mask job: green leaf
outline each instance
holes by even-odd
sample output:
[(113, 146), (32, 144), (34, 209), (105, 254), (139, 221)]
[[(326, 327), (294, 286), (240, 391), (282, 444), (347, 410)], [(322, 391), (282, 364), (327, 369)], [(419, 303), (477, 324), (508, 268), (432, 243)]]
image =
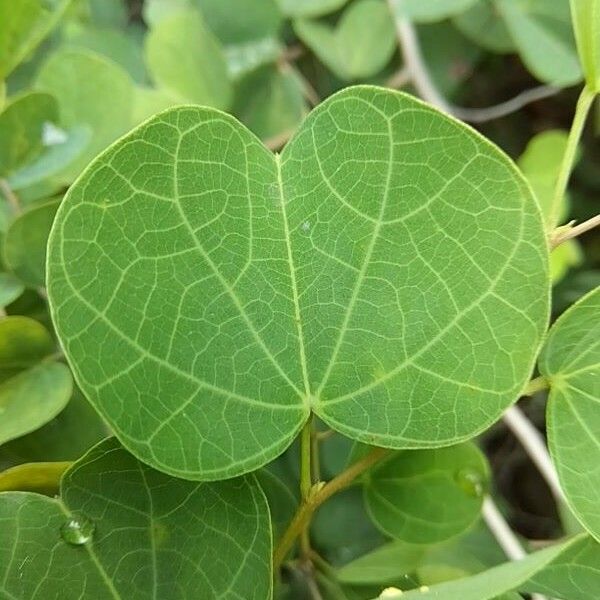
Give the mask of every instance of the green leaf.
[(386, 596), (386, 600), (435, 600), (491, 600), (503, 594), (522, 587), (534, 576), (571, 548), (577, 548), (581, 545), (587, 543), (587, 538), (580, 537), (531, 554), (522, 560), (505, 563), (472, 576), (435, 585), (425, 590), (416, 589), (405, 592), (396, 596), (392, 595)]
[(600, 3), (596, 0), (570, 0), (571, 12), (578, 52), (587, 84), (590, 89), (596, 93), (600, 92)]
[(144, 22), (150, 27), (154, 27), (162, 20), (179, 12), (188, 10), (192, 7), (191, 0), (144, 0), (142, 11)]
[(69, 368), (59, 362), (46, 362), (18, 374), (0, 384), (0, 444), (4, 443), (36, 430), (56, 416), (67, 404), (72, 393), (72, 380)]
[(4, 241), (4, 257), (7, 267), (24, 282), (29, 286), (36, 288), (45, 286), (45, 271), (47, 239), (60, 201), (57, 200), (34, 206), (18, 216), (9, 227), (6, 233)]
[(18, 280), (15, 276), (9, 273), (0, 272), (0, 308), (4, 308), (19, 297), (23, 293), (24, 289), (22, 282)]
[(183, 101), (189, 101), (218, 108), (225, 108), (231, 103), (232, 89), (228, 77), (226, 60), (222, 49), (218, 41), (205, 25), (198, 12), (192, 10), (173, 14), (158, 22), (149, 32), (146, 39), (146, 60), (149, 71), (156, 84)]
[(455, 16), (453, 22), (464, 35), (480, 46), (495, 53), (507, 53), (515, 50), (515, 44), (508, 29), (495, 4), (495, 0), (479, 0), (463, 13)]
[(216, 479), (256, 469), (278, 456), (296, 436), (312, 410), (333, 429), (361, 442), (398, 448), (439, 447), (462, 441), (489, 427), (518, 396), (529, 376), (548, 317), (548, 284), (546, 245), (540, 210), (523, 179), (505, 155), (467, 127), (405, 94), (362, 85), (337, 93), (312, 112), (278, 158), (231, 116), (206, 108), (180, 106), (143, 124), (98, 158), (69, 191), (59, 209), (49, 241), (48, 290), (54, 322), (79, 384), (128, 449), (157, 468), (187, 478)]
[(18, 64), (27, 59), (30, 54), (50, 32), (55, 26), (72, 0), (17, 0), (0, 0), (0, 19), (3, 34), (0, 40), (0, 79), (4, 79)]
[(262, 469), (256, 472), (256, 476), (267, 499), (271, 516), (273, 531), (273, 541), (279, 540), (294, 516), (298, 506), (298, 502), (291, 492), (288, 486), (278, 477), (273, 473), (264, 469)]
[(496, 5), (504, 20), (522, 60), (530, 71), (541, 81), (560, 86), (572, 85), (581, 80), (582, 74), (577, 55), (568, 6), (566, 2), (549, 2), (545, 0), (496, 0)]
[(376, 525), (389, 536), (414, 544), (431, 544), (446, 540), (464, 531), (474, 523), (479, 516), (485, 491), (488, 485), (489, 471), (485, 458), (474, 444), (467, 443), (462, 445), (432, 450), (406, 451), (397, 454), (370, 472), (364, 487), (365, 501), (369, 514)]
[(407, 544), (403, 542), (392, 542), (358, 558), (337, 570), (337, 578), (340, 582), (350, 584), (384, 584), (392, 582), (412, 573), (421, 563), (426, 553), (426, 546)]
[(397, 14), (416, 22), (433, 22), (442, 20), (464, 12), (480, 1), (478, 0), (431, 0), (427, 1), (419, 0), (392, 0), (392, 5), (393, 9)]
[(67, 471), (62, 480), (60, 498), (54, 499), (30, 493), (5, 493), (0, 496), (0, 576), (4, 581), (4, 591), (10, 598), (59, 598), (63, 600), (119, 598), (162, 598), (197, 599), (199, 594), (215, 598), (247, 598), (266, 599), (271, 597), (271, 539), (268, 508), (263, 494), (253, 477), (208, 484), (200, 484), (174, 479), (152, 470), (134, 459), (110, 439), (97, 446)]
[(11, 316), (0, 319), (0, 382), (36, 364), (42, 359), (55, 352), (55, 344), (45, 327), (38, 322), (30, 318), (22, 316)]
[(346, 4), (348, 0), (278, 0), (280, 8), (284, 15), (291, 18), (304, 18), (321, 16), (336, 11)]
[(269, 66), (258, 70), (244, 77), (238, 84), (232, 111), (243, 123), (259, 137), (264, 140), (268, 140), (282, 134), (290, 134), (296, 129), (308, 111), (303, 94), (302, 84), (297, 74), (291, 69), (280, 70), (279, 68)]
[(69, 462), (38, 462), (19, 465), (0, 472), (0, 492), (11, 491), (32, 491), (48, 495), (53, 495), (57, 493), (60, 479), (64, 472), (72, 464)]
[(321, 61), (339, 77), (346, 80), (365, 78), (378, 73), (390, 59), (396, 47), (395, 29), (387, 7), (381, 0), (359, 0), (352, 4), (344, 12), (334, 30), (324, 22), (305, 20), (294, 21), (295, 32), (306, 45), (311, 48)]
[(584, 257), (580, 244), (573, 238), (562, 243), (557, 247), (552, 250), (550, 261), (550, 272), (553, 285), (560, 281), (567, 273), (571, 268), (579, 266), (583, 263)]
[(550, 393), (547, 410), (547, 427), (550, 450), (569, 506), (582, 523), (596, 538), (600, 540), (600, 472), (598, 468), (598, 449), (600, 445), (600, 379), (598, 375), (600, 364), (600, 287), (592, 291), (561, 315), (552, 327), (539, 359), (539, 370), (550, 382)]
[(56, 123), (58, 119), (58, 108), (55, 98), (45, 93), (32, 92), (18, 96), (9, 102), (0, 114), (0, 177), (5, 178), (24, 165), (36, 158), (44, 150), (44, 129), (48, 123)]
[[(54, 95), (58, 100), (62, 125), (67, 129), (84, 126), (89, 127), (93, 134), (84, 152), (65, 169), (64, 178), (68, 181), (74, 179), (93, 157), (127, 129), (131, 125), (133, 97), (133, 85), (129, 76), (122, 68), (100, 56), (86, 50), (74, 49), (62, 49), (53, 53), (39, 71), (35, 86)], [(110, 90), (110, 102), (107, 102), (107, 90)]]
[(162, 89), (157, 89), (139, 86), (136, 86), (134, 93), (133, 118), (132, 119), (133, 124), (139, 124), (155, 114), (180, 103), (177, 99)]

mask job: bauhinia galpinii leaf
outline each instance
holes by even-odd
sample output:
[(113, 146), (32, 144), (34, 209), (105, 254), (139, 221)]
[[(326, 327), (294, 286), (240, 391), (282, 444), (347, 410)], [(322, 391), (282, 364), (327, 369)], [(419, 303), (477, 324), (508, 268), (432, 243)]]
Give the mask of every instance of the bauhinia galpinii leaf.
[(284, 452), (313, 412), (335, 430), (364, 443), (395, 448), (433, 448), (458, 443), (486, 429), (518, 397), (530, 375), (548, 318), (548, 260), (541, 212), (521, 174), (501, 151), (468, 127), (409, 96), (372, 86), (350, 87), (326, 100), (308, 116), (281, 155), (273, 155), (236, 119), (210, 108), (178, 107), (159, 114), (128, 134), (96, 159), (70, 189), (58, 211), (48, 246), (48, 294), (58, 334), (80, 386), (128, 450), (155, 468), (184, 478), (210, 480), (235, 476), (260, 467)]
[(211, 598), (264, 600), (271, 597), (271, 527), (266, 499), (253, 476), (217, 483), (197, 483), (171, 478), (140, 463), (120, 447), (114, 439), (108, 439), (94, 448), (64, 474), (59, 497), (51, 498), (34, 493), (8, 492), (0, 496), (0, 578), (3, 582), (0, 592), (5, 598), (122, 599), (168, 598), (173, 600)]

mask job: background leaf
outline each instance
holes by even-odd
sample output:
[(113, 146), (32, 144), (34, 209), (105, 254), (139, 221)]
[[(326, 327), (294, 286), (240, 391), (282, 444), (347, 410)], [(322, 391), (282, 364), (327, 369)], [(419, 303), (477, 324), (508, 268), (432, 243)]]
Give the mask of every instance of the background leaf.
[(287, 17), (315, 17), (330, 13), (342, 7), (349, 0), (277, 0), (282, 11)]
[[(271, 548), (269, 513), (263, 494), (253, 478), (208, 484), (198, 484), (170, 478), (139, 463), (112, 440), (107, 440), (96, 447), (63, 476), (60, 499), (52, 499), (29, 493), (5, 493), (0, 496), (0, 523), (4, 534), (0, 541), (0, 571), (6, 593), (12, 597), (32, 598), (35, 593), (72, 600), (85, 596), (90, 599), (167, 597), (175, 599), (197, 598), (200, 588), (214, 597), (263, 599), (271, 596)], [(28, 560), (34, 552), (36, 561)]]
[(426, 22), (437, 21), (448, 18), (463, 12), (468, 9), (473, 5), (479, 2), (479, 0), (431, 0), (423, 2), (423, 0), (393, 0), (392, 4), (396, 13), (415, 22)]
[(594, 0), (570, 0), (571, 12), (576, 41), (580, 60), (582, 64), (586, 82), (590, 89), (596, 92), (600, 92), (600, 4)]

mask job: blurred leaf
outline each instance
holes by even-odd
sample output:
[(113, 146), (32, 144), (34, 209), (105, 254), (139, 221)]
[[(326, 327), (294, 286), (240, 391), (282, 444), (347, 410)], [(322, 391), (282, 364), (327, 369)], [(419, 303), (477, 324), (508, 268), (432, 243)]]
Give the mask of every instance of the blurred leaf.
[(85, 0), (89, 8), (89, 20), (97, 26), (106, 27), (125, 27), (129, 18), (127, 4), (126, 0)]
[(600, 285), (600, 270), (596, 269), (588, 269), (580, 271), (571, 272), (566, 275), (564, 279), (559, 282), (553, 290), (552, 304), (554, 313), (558, 315), (568, 308), (587, 293)]
[(264, 67), (248, 75), (238, 83), (232, 111), (244, 124), (263, 140), (267, 140), (283, 133), (292, 133), (298, 126), (308, 111), (303, 95), (302, 83), (292, 69), (292, 68)]
[(136, 86), (134, 93), (133, 116), (132, 122), (135, 126), (155, 114), (180, 103), (178, 99), (164, 90), (145, 87), (140, 86)]
[(9, 273), (0, 272), (0, 309), (11, 303), (23, 293), (24, 289), (23, 283), (13, 275)]
[(428, 547), (424, 545), (413, 545), (396, 541), (384, 545), (371, 552), (360, 557), (337, 570), (337, 577), (340, 582), (352, 584), (386, 584), (413, 573), (425, 557)]
[(479, 516), (489, 477), (489, 470), (484, 456), (473, 443), (467, 443), (439, 449), (399, 452), (370, 472), (364, 486), (365, 500), (368, 512), (376, 525), (389, 536), (411, 543), (420, 544), (431, 544), (448, 539), (464, 531), (476, 521)]
[(19, 465), (0, 472), (0, 492), (11, 491), (30, 491), (48, 495), (53, 495), (57, 493), (61, 476), (72, 463), (70, 462), (36, 462)]
[(567, 86), (579, 82), (582, 76), (574, 40), (568, 3), (563, 1), (531, 0), (496, 0), (496, 4), (514, 41), (522, 60), (527, 67), (539, 80), (559, 86)]
[(291, 18), (305, 18), (321, 16), (335, 11), (342, 7), (349, 0), (278, 0), (280, 8), (284, 15)]
[(147, 76), (142, 47), (132, 35), (128, 35), (127, 31), (91, 26), (83, 26), (79, 24), (73, 23), (63, 29), (63, 47), (82, 48), (106, 57), (122, 67), (136, 83), (143, 83), (147, 81)]
[(226, 60), (222, 49), (218, 41), (208, 29), (197, 11), (188, 11), (176, 13), (160, 21), (150, 31), (146, 40), (146, 58), (148, 68), (156, 84), (182, 100), (223, 109), (228, 107), (232, 98), (232, 89), (228, 77)]
[(145, 23), (150, 27), (153, 27), (163, 20), (179, 12), (189, 10), (192, 6), (192, 0), (145, 0), (143, 4), (143, 15)]
[(464, 35), (480, 46), (495, 53), (507, 53), (515, 50), (515, 45), (508, 29), (495, 4), (495, 0), (480, 0), (463, 13), (454, 17), (453, 22)]
[(6, 233), (4, 243), (4, 256), (7, 267), (25, 283), (34, 288), (45, 286), (45, 269), (47, 241), (54, 218), (60, 202), (55, 200), (47, 203), (35, 206), (27, 210), (18, 216), (9, 227)]
[(550, 274), (553, 284), (559, 282), (571, 268), (579, 266), (583, 263), (584, 256), (579, 243), (575, 238), (564, 242), (552, 250), (550, 257)]
[(0, 22), (2, 29), (2, 37), (0, 37), (0, 80), (5, 78), (20, 62), (27, 59), (33, 50), (54, 27), (65, 11), (71, 0), (0, 0)]
[(387, 7), (381, 0), (359, 0), (350, 5), (344, 12), (334, 29), (322, 21), (301, 20), (294, 21), (294, 28), (297, 35), (316, 55), (324, 63), (340, 78), (350, 80), (368, 77), (376, 74), (384, 67), (394, 53), (396, 46), (395, 30)]
[(109, 430), (79, 390), (75, 389), (73, 395), (65, 408), (57, 416), (42, 427), (33, 432), (0, 446), (0, 469), (28, 462), (53, 461), (69, 461), (78, 459), (95, 444), (110, 434)]
[(550, 392), (547, 409), (547, 429), (550, 450), (569, 506), (585, 527), (595, 538), (600, 539), (600, 471), (598, 467), (598, 450), (600, 443), (600, 286), (568, 309), (552, 326), (538, 361), (540, 372), (550, 383)]
[(465, 11), (480, 1), (478, 0), (392, 0), (395, 12), (412, 21), (417, 22), (431, 22), (440, 21), (461, 13)]
[(256, 477), (267, 499), (271, 515), (273, 530), (273, 538), (274, 542), (278, 541), (282, 535), (295, 514), (298, 504), (297, 500), (290, 491), (287, 485), (278, 477), (273, 473), (263, 468), (256, 472)]
[(4, 443), (36, 430), (56, 416), (66, 406), (72, 393), (73, 385), (70, 370), (64, 364), (56, 362), (45, 362), (18, 374), (0, 384), (0, 444)]
[(58, 119), (58, 106), (56, 101), (50, 94), (35, 92), (21, 94), (9, 102), (0, 114), (0, 176), (5, 178), (36, 158), (44, 150), (44, 128), (47, 123), (56, 123)]
[(0, 382), (4, 381), (10, 377), (36, 364), (44, 358), (55, 352), (55, 344), (45, 327), (38, 322), (30, 318), (22, 316), (8, 316), (0, 319)]
[(276, 62), (282, 51), (280, 43), (275, 38), (264, 38), (256, 41), (227, 46), (225, 52), (229, 74), (233, 79), (237, 79), (244, 75), (253, 71), (262, 65)]
[(570, 0), (572, 19), (579, 56), (583, 69), (588, 87), (596, 93), (600, 92), (600, 2), (596, 0)]
[(84, 126), (88, 126), (93, 134), (84, 152), (66, 167), (63, 176), (68, 182), (74, 179), (91, 159), (130, 127), (132, 115), (133, 95), (133, 85), (129, 76), (121, 67), (99, 55), (80, 49), (62, 49), (52, 54), (38, 74), (36, 87), (51, 93), (58, 99), (61, 125), (67, 129)]

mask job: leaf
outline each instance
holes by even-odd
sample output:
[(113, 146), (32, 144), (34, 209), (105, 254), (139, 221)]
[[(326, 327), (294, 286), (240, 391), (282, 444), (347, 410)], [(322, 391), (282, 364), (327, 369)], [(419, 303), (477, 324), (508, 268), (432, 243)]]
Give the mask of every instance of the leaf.
[(392, 6), (394, 11), (399, 15), (415, 22), (433, 22), (442, 20), (464, 12), (480, 1), (478, 0), (431, 0), (427, 1), (419, 0), (392, 0)]
[(550, 384), (550, 394), (547, 409), (547, 427), (549, 446), (568, 504), (576, 516), (590, 533), (600, 540), (600, 472), (598, 468), (598, 450), (600, 443), (600, 286), (569, 308), (552, 326), (538, 362), (540, 371)]
[(545, 0), (496, 0), (496, 5), (505, 22), (520, 55), (527, 68), (540, 80), (558, 86), (572, 85), (581, 80), (582, 75), (575, 46), (567, 2), (549, 2)]
[(8, 228), (4, 241), (4, 257), (7, 267), (24, 282), (34, 288), (45, 286), (45, 268), (47, 239), (60, 201), (51, 201), (31, 208), (19, 215)]
[(19, 63), (28, 58), (28, 56), (53, 29), (72, 0), (17, 0), (0, 0), (0, 23), (2, 23), (3, 35), (0, 42), (0, 80), (4, 79)]
[[(92, 158), (125, 131), (131, 124), (133, 97), (133, 84), (129, 76), (122, 68), (100, 56), (86, 50), (65, 48), (54, 52), (43, 65), (38, 74), (36, 87), (52, 94), (58, 99), (61, 125), (67, 129), (84, 126), (89, 127), (93, 135), (82, 154), (67, 166), (63, 178), (69, 182), (76, 177)], [(106, 101), (107, 90), (110, 90), (110, 102)]]
[(59, 209), (49, 241), (48, 292), (54, 322), (79, 384), (128, 449), (157, 468), (186, 478), (219, 479), (256, 469), (280, 455), (296, 436), (311, 411), (337, 431), (365, 443), (398, 448), (438, 447), (466, 440), (491, 425), (518, 396), (530, 375), (548, 313), (548, 282), (545, 234), (536, 201), (512, 163), (496, 148), (462, 124), (404, 94), (368, 86), (344, 89), (312, 112), (278, 159), (233, 118), (208, 108), (180, 106), (143, 124), (97, 159), (69, 191)]
[(32, 491), (48, 495), (55, 495), (58, 491), (59, 481), (64, 472), (73, 463), (67, 462), (38, 462), (19, 465), (0, 472), (0, 492), (11, 491)]
[(483, 498), (489, 479), (489, 470), (485, 458), (474, 444), (467, 443), (462, 445), (432, 450), (408, 451), (398, 453), (371, 471), (364, 486), (365, 502), (370, 516), (375, 524), (387, 535), (414, 544), (431, 544), (446, 540), (466, 530), (476, 521), (480, 514)]
[(571, 268), (581, 265), (584, 258), (580, 245), (575, 239), (570, 239), (561, 244), (552, 251), (550, 259), (550, 270), (552, 283), (555, 284), (563, 278)]
[(284, 133), (291, 133), (296, 129), (308, 111), (303, 95), (302, 85), (296, 73), (290, 69), (282, 70), (276, 67), (264, 67), (243, 78), (238, 84), (232, 112), (251, 130), (264, 141)]
[(58, 118), (58, 107), (55, 99), (47, 93), (32, 92), (18, 96), (10, 101), (0, 115), (0, 177), (5, 178), (24, 165), (36, 158), (44, 150), (44, 143), (43, 136), (45, 124), (51, 122), (56, 122)]
[(228, 78), (226, 61), (220, 44), (206, 27), (197, 11), (186, 11), (176, 13), (158, 22), (149, 32), (146, 39), (146, 62), (151, 75), (156, 84), (182, 100), (219, 108), (227, 108), (231, 101), (232, 89)]
[(291, 492), (286, 484), (273, 473), (264, 469), (262, 469), (256, 472), (256, 477), (267, 499), (270, 512), (273, 530), (273, 540), (278, 541), (293, 518), (298, 506), (298, 502)]
[(280, 8), (284, 15), (291, 18), (299, 18), (318, 17), (336, 11), (346, 4), (348, 0), (278, 0)]
[(245, 75), (253, 75), (253, 72), (263, 66), (268, 65), (273, 68), (283, 52), (280, 42), (274, 38), (267, 37), (256, 41), (227, 46), (225, 49), (225, 53), (229, 75), (233, 80), (237, 81)]
[(300, 20), (294, 21), (294, 30), (300, 38), (317, 56), (321, 61), (339, 77), (346, 80), (350, 80), (368, 77), (378, 73), (390, 59), (396, 47), (396, 41), (393, 23), (386, 5), (380, 0), (358, 0), (345, 10), (334, 30), (323, 22)]
[(15, 276), (9, 273), (0, 272), (0, 308), (4, 308), (19, 297), (24, 292), (24, 286)]
[(55, 345), (46, 328), (37, 321), (24, 316), (11, 316), (0, 319), (0, 382), (34, 365), (55, 351)]
[(385, 600), (401, 600), (489, 600), (523, 586), (531, 578), (550, 564), (564, 552), (583, 543), (587, 542), (586, 538), (579, 537), (531, 554), (525, 558), (518, 561), (508, 562), (472, 576), (431, 586), (426, 590), (412, 590), (404, 592), (399, 596), (388, 595)]
[(139, 124), (155, 114), (180, 103), (177, 98), (170, 95), (162, 89), (157, 89), (140, 86), (136, 86), (134, 93), (133, 118), (132, 120), (133, 124)]
[(479, 0), (467, 10), (453, 18), (453, 22), (464, 35), (480, 46), (496, 53), (507, 53), (515, 50), (515, 44), (505, 22), (501, 17), (495, 4), (495, 0)]
[(0, 444), (10, 441), (37, 429), (51, 420), (66, 406), (72, 393), (72, 379), (69, 369), (61, 363), (55, 362), (46, 362), (18, 374), (0, 384)]
[(600, 92), (600, 4), (595, 0), (570, 0), (571, 12), (574, 31), (579, 55), (588, 87), (596, 93)]
[(199, 593), (222, 598), (271, 598), (271, 549), (269, 512), (264, 496), (253, 477), (209, 484), (200, 484), (174, 479), (152, 470), (134, 459), (110, 439), (97, 446), (67, 471), (62, 480), (60, 499), (53, 499), (30, 493), (5, 493), (0, 496), (0, 526), (3, 533), (0, 543), (0, 573), (7, 596), (17, 598), (58, 598), (62, 600), (118, 598), (151, 598), (196, 599)]

